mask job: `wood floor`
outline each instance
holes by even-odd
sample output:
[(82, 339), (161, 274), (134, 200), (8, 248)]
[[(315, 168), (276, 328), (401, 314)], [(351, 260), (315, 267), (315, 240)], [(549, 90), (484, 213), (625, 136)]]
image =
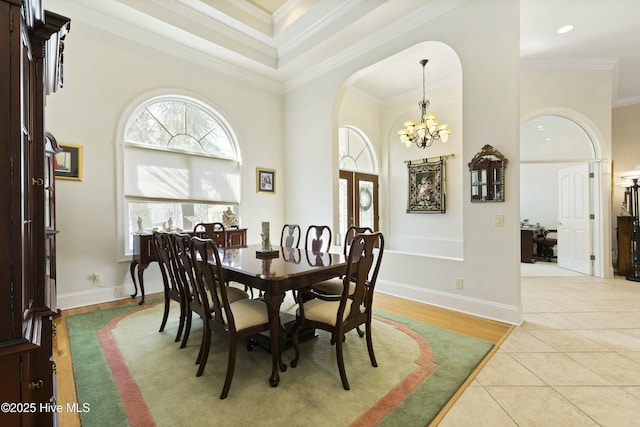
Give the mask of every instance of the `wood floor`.
[[(408, 300), (382, 294), (376, 294), (375, 304), (376, 308), (447, 329), (491, 342), (499, 345), (511, 332), (513, 326)], [(53, 356), (56, 362), (57, 376), (57, 400), (59, 404), (63, 404), (77, 402), (68, 335), (66, 324), (66, 316), (132, 303), (129, 299), (114, 302), (101, 304), (63, 311), (61, 316), (56, 320), (56, 337), (54, 341)], [(496, 346), (479, 365), (475, 371), (430, 425), (437, 425), (444, 415), (493, 354), (498, 346)], [(78, 413), (60, 413), (59, 418), (59, 426), (72, 427), (80, 426)], [(149, 300), (155, 295), (148, 295)]]

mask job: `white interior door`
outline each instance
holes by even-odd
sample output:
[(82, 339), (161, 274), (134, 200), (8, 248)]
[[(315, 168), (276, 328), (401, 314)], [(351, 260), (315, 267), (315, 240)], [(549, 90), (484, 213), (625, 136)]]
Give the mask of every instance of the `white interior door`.
[(557, 246), (558, 254), (557, 258), (559, 267), (589, 275), (591, 274), (591, 263), (590, 259), (591, 249), (591, 243), (589, 201), (589, 165), (585, 163), (561, 169), (558, 172), (558, 242)]

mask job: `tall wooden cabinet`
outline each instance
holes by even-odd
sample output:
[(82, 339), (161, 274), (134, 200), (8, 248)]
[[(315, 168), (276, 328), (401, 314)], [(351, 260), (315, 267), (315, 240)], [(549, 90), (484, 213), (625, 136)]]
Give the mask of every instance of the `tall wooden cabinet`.
[(43, 426), (56, 424), (55, 412), (47, 409), (46, 403), (55, 403), (55, 363), (52, 359), (53, 317), (57, 315), (55, 275), (55, 225), (54, 182), (50, 159), (54, 152), (55, 139), (45, 137), (44, 113), (46, 95), (62, 85), (61, 63), (62, 41), (70, 27), (70, 19), (42, 10), (42, 0), (0, 0), (0, 136), (0, 181), (4, 186), (0, 214), (0, 401), (16, 405), (4, 406), (0, 416), (2, 426)]
[(624, 276), (633, 275), (632, 262), (631, 238), (633, 231), (633, 216), (617, 216), (617, 233), (618, 253), (617, 274)]

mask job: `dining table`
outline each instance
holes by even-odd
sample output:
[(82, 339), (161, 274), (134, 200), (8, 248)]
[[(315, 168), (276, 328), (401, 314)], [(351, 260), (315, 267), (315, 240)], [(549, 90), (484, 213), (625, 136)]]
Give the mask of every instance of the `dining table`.
[(283, 338), (286, 333), (281, 323), (280, 310), (286, 292), (308, 287), (318, 282), (343, 275), (346, 270), (346, 260), (344, 254), (340, 253), (319, 252), (304, 249), (276, 246), (272, 246), (271, 251), (262, 251), (262, 244), (257, 244), (239, 248), (218, 248), (225, 281), (235, 281), (261, 291), (268, 311), (269, 324), (270, 346), (272, 358), (272, 370), (269, 380), (270, 386), (275, 387), (279, 384), (279, 371), (286, 371), (287, 367), (282, 361), (282, 352), (284, 348), (284, 342)]

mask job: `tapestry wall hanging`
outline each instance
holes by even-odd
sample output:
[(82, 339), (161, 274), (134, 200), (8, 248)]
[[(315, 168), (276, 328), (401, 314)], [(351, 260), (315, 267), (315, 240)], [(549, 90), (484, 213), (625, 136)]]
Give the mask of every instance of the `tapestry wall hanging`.
[(408, 190), (408, 202), (407, 213), (446, 213), (445, 173), (446, 165), (446, 157), (442, 156), (439, 160), (430, 162), (425, 159), (420, 163), (408, 162), (409, 183)]

